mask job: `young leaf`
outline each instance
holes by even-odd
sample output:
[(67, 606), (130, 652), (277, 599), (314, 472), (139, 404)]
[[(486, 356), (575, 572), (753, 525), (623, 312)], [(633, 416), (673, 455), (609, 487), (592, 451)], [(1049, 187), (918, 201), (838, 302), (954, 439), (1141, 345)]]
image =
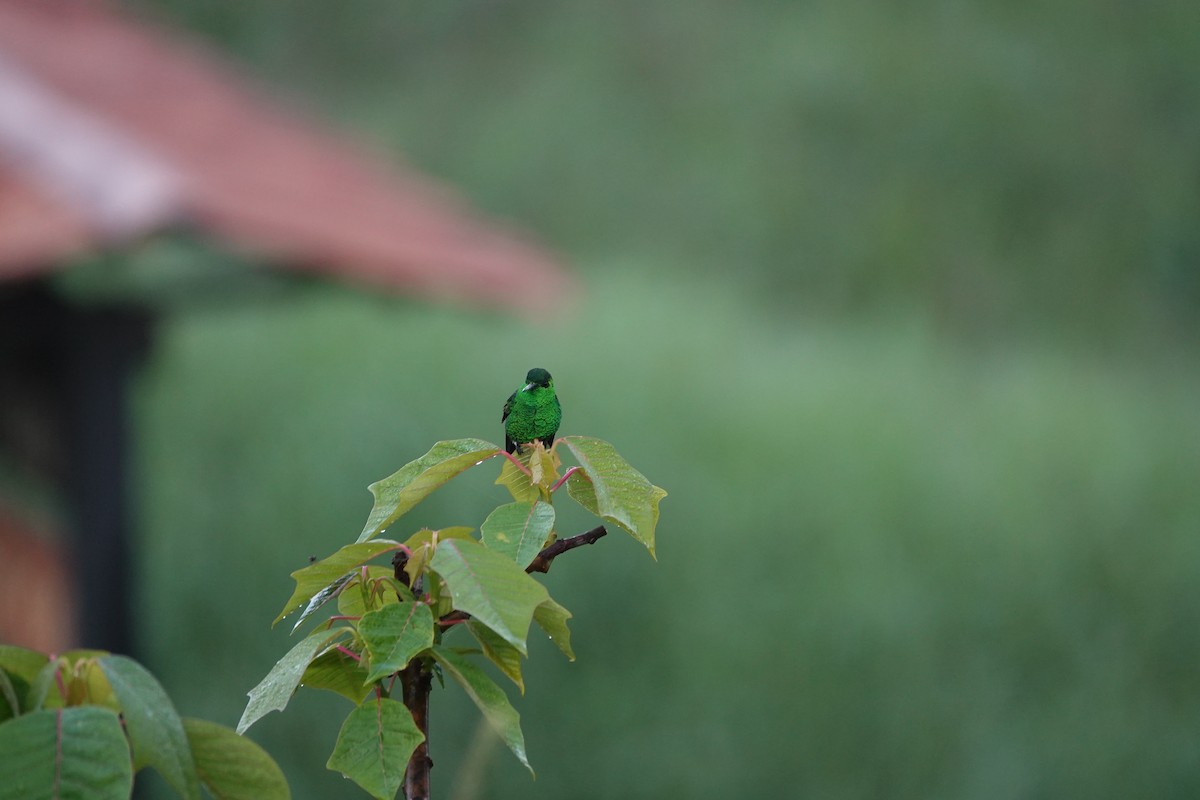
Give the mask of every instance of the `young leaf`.
[(133, 772), (128, 743), (116, 713), (108, 709), (90, 706), (35, 711), (0, 723), (0, 800), (58, 800), (62, 798), (87, 798), (91, 800), (127, 800), (132, 792)]
[(327, 763), (327, 768), (339, 772), (356, 783), (373, 797), (383, 800), (394, 798), (400, 786), (411, 755), (424, 738), (406, 707), (397, 701), (377, 697), (366, 701), (351, 712), (341, 728), (334, 750)]
[(330, 648), (311, 661), (300, 679), (300, 685), (307, 688), (322, 689), (342, 695), (356, 705), (360, 704), (371, 690), (371, 686), (366, 682), (367, 672), (360, 661), (335, 648)]
[(548, 449), (539, 441), (535, 441), (531, 447), (527, 445), (529, 457), (527, 464), (531, 474), (530, 481), (541, 490), (548, 492), (550, 488), (558, 478), (557, 468), (561, 465), (556, 452), (552, 449)]
[(64, 656), (68, 663), (61, 672), (61, 676), (65, 690), (65, 706), (91, 705), (90, 696), (90, 691), (93, 686), (97, 687), (101, 692), (111, 698), (111, 691), (103, 674), (96, 675), (99, 671), (96, 667), (96, 657), (87, 657), (74, 660), (68, 656)]
[(513, 561), (472, 540), (451, 540), (442, 543), (437, 549), (429, 567), (445, 581), (453, 602), (453, 608), (470, 614), (481, 623), (489, 627), (523, 654), (527, 653), (526, 638), (534, 609), (548, 598), (547, 590)]
[[(367, 569), (367, 578), (364, 583), (352, 587), (348, 587), (337, 595), (338, 614), (353, 617), (360, 617), (368, 611), (377, 609), (387, 604), (399, 602), (394, 583), (387, 580), (394, 575), (394, 570), (391, 566), (369, 565)], [(383, 581), (383, 591), (375, 590), (370, 599), (370, 606), (365, 605), (364, 595), (371, 591), (373, 586), (378, 586), (380, 581)]]
[(515, 502), (500, 506), (493, 511), (482, 524), (480, 530), (483, 543), (493, 550), (509, 557), (520, 567), (525, 568), (544, 546), (554, 526), (555, 514), (553, 506), (544, 502)]
[[(517, 468), (507, 457), (502, 460), (500, 475), (494, 484), (504, 486), (510, 493), (516, 502), (532, 502), (540, 498), (541, 492), (538, 486), (531, 481), (530, 475)], [(529, 458), (528, 454), (518, 454), (519, 458), (528, 469)]]
[(385, 606), (377, 611), (367, 613), (360, 620), (358, 629), (370, 656), (370, 669), (364, 683), (371, 683), (404, 668), (416, 654), (432, 646), (434, 637), (433, 617), (428, 604), (416, 602), (405, 602)]
[(570, 644), (570, 632), (565, 622), (573, 616), (567, 609), (548, 597), (534, 612), (534, 620), (548, 636), (551, 640), (570, 661), (575, 661), (575, 656)]
[(277, 764), (258, 744), (224, 726), (198, 719), (184, 718), (183, 725), (193, 756), (200, 781), (212, 796), (221, 800), (290, 800), (290, 791), (285, 777)]
[(406, 465), (390, 476), (368, 486), (375, 499), (374, 506), (357, 541), (362, 542), (372, 539), (436, 489), (460, 473), (500, 452), (496, 446), (483, 440), (468, 438), (436, 443), (425, 455)]
[(655, 549), (654, 534), (659, 515), (659, 502), (668, 493), (650, 483), (644, 476), (625, 461), (608, 442), (590, 437), (568, 436), (558, 440), (571, 451), (582, 468), (572, 474), (568, 482), (568, 494), (590, 512), (622, 528), (645, 546), (653, 557)]
[(120, 655), (107, 655), (95, 662), (103, 672), (120, 706), (132, 748), (135, 771), (147, 766), (153, 766), (178, 794), (188, 800), (200, 800), (199, 784), (183, 724), (166, 692), (151, 673), (134, 660)]
[(466, 626), (470, 632), (480, 644), (484, 655), (490, 660), (508, 677), (518, 686), (523, 695), (524, 687), (521, 669), (521, 654), (516, 648), (501, 638), (489, 628), (472, 619), (466, 622)]
[(481, 669), (456, 650), (436, 646), (432, 652), (438, 664), (459, 683), (483, 714), (493, 729), (497, 732), (517, 758), (532, 774), (533, 770), (526, 756), (523, 735), (520, 728), (518, 712), (512, 707), (502, 689)]
[(344, 627), (331, 630), (316, 631), (293, 647), (284, 657), (280, 659), (259, 684), (248, 693), (249, 701), (237, 726), (237, 734), (243, 733), (255, 722), (269, 712), (284, 709), (298, 686), (307, 668), (317, 654), (341, 636), (353, 632), (351, 628)]
[(414, 584), (419, 576), (426, 568), (438, 543), (443, 540), (455, 538), (462, 539), (471, 539), (472, 528), (461, 526), (455, 526), (439, 530), (423, 529), (412, 535), (405, 543), (411, 554), (404, 567), (405, 572), (409, 578), (410, 585)]
[(325, 558), (290, 574), (297, 584), (294, 592), (272, 625), (276, 624), (288, 614), (307, 602), (308, 606), (298, 622), (297, 626), (340, 588), (344, 577), (352, 570), (388, 551), (399, 549), (399, 543), (389, 540), (378, 540), (347, 545)]
[[(110, 682), (99, 664), (100, 659), (106, 656), (94, 659), (88, 659), (80, 680), (86, 701), (81, 704), (104, 706), (120, 713), (122, 710), (120, 702), (114, 691)], [(77, 663), (75, 668), (78, 672), (81, 665)]]

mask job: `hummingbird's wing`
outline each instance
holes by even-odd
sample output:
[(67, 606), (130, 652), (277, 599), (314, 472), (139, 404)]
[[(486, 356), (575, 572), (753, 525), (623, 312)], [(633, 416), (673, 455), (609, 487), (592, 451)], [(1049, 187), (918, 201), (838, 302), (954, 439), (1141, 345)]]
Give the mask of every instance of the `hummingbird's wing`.
[(516, 391), (514, 391), (504, 403), (501, 422), (504, 422), (507, 418), (510, 412), (512, 404), (516, 396)]
[[(504, 403), (501, 422), (504, 423), (509, 415), (518, 390), (515, 390)], [(507, 452), (511, 453), (515, 451), (516, 445), (508, 435), (506, 428), (505, 433), (505, 443)]]

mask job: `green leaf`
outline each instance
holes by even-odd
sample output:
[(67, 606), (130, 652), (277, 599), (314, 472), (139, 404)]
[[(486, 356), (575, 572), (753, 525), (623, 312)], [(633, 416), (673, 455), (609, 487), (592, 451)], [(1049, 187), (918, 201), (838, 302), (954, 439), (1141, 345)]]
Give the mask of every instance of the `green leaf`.
[(65, 658), (60, 656), (53, 660), (47, 661), (38, 672), (31, 683), (27, 696), (25, 707), (27, 711), (40, 709), (44, 706), (51, 708), (60, 708), (64, 706), (64, 700), (57, 688), (52, 693), (51, 688), (55, 686), (55, 676), (67, 663)]
[(362, 617), (358, 625), (359, 634), (363, 639), (370, 657), (370, 669), (365, 681), (371, 683), (404, 668), (415, 655), (432, 646), (434, 637), (434, 624), (432, 614), (427, 604), (418, 602), (405, 602), (385, 606)]
[(472, 540), (451, 540), (440, 543), (429, 566), (445, 581), (452, 598), (453, 608), (470, 614), (481, 623), (489, 627), (523, 654), (527, 654), (526, 639), (534, 609), (548, 598), (547, 590), (510, 559)]
[(570, 642), (570, 632), (565, 622), (573, 616), (569, 611), (551, 598), (547, 598), (534, 612), (534, 620), (568, 659), (573, 662), (575, 658)]
[(360, 704), (371, 690), (371, 686), (366, 683), (367, 671), (360, 661), (335, 648), (330, 648), (311, 661), (301, 678), (300, 685), (304, 687), (330, 691), (344, 696), (355, 705)]
[(296, 581), (296, 587), (291, 597), (272, 625), (276, 624), (287, 615), (304, 604), (308, 604), (295, 627), (324, 603), (345, 583), (342, 579), (347, 577), (347, 573), (386, 552), (400, 548), (399, 543), (389, 540), (379, 540), (372, 542), (363, 542), (344, 546), (331, 555), (292, 573), (291, 577)]
[(183, 725), (168, 695), (151, 673), (131, 658), (119, 655), (107, 655), (96, 660), (120, 706), (133, 752), (135, 771), (147, 766), (153, 766), (177, 793), (188, 800), (200, 800), (199, 785)]
[(375, 537), (436, 489), (460, 473), (499, 453), (500, 449), (495, 445), (479, 439), (467, 438), (436, 443), (425, 455), (409, 463), (390, 476), (368, 486), (375, 499), (374, 506), (357, 541), (363, 542)]
[(555, 514), (553, 506), (544, 502), (516, 502), (500, 506), (493, 511), (480, 526), (482, 542), (493, 550), (509, 557), (520, 567), (525, 568), (543, 548), (554, 526)]
[(407, 708), (394, 700), (376, 697), (355, 708), (345, 720), (332, 753), (326, 766), (352, 780), (372, 796), (381, 800), (389, 800), (396, 795), (413, 752), (424, 739)]
[(483, 654), (487, 657), (508, 677), (518, 686), (523, 695), (524, 685), (521, 670), (521, 655), (518, 650), (489, 628), (474, 620), (469, 620), (465, 625), (481, 646)]
[(317, 654), (341, 637), (354, 631), (350, 628), (343, 627), (332, 630), (314, 632), (296, 645), (279, 660), (259, 684), (248, 693), (249, 701), (236, 729), (240, 735), (255, 722), (271, 711), (284, 709), (298, 686), (307, 668)]
[[(332, 598), (339, 595), (353, 582), (359, 578), (355, 572), (348, 572), (319, 591), (308, 600), (303, 610), (297, 618), (290, 633), (295, 633), (308, 618), (327, 603)], [(282, 613), (272, 623), (272, 627), (286, 615)]]
[(484, 673), (482, 669), (455, 650), (436, 646), (432, 652), (437, 662), (464, 690), (481, 711), (493, 729), (497, 732), (520, 762), (533, 773), (525, 752), (525, 744), (519, 722), (519, 714), (511, 705), (502, 689)]
[(620, 527), (646, 546), (653, 557), (655, 552), (655, 529), (659, 516), (659, 503), (667, 494), (664, 490), (652, 484), (639, 472), (627, 463), (608, 442), (590, 437), (568, 436), (557, 441), (570, 450), (582, 468), (568, 477), (568, 494), (590, 512)]
[(0, 800), (128, 800), (132, 790), (133, 772), (128, 743), (116, 713), (108, 709), (90, 706), (35, 711), (0, 724)]
[(37, 651), (17, 646), (0, 645), (0, 670), (7, 674), (17, 700), (21, 707), (14, 710), (14, 715), (21, 713), (22, 709), (28, 710), (32, 708), (29, 695), (30, 690), (38, 675), (50, 660), (46, 655)]
[(0, 722), (21, 714), (21, 707), (16, 690), (8, 674), (0, 669)]
[(256, 743), (224, 726), (199, 719), (185, 718), (183, 724), (194, 759), (200, 781), (211, 795), (218, 800), (289, 800), (291, 795), (286, 779), (276, 762)]

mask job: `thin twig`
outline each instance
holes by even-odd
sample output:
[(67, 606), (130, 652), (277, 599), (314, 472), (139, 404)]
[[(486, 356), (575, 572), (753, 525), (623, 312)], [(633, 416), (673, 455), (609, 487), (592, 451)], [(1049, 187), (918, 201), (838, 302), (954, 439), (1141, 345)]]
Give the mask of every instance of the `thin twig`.
[(607, 534), (606, 528), (602, 525), (575, 536), (557, 540), (542, 550), (525, 569), (527, 573), (539, 572), (548, 573), (553, 560), (563, 553), (581, 546), (593, 544)]
[[(528, 573), (540, 572), (544, 574), (548, 572), (554, 559), (563, 553), (581, 546), (593, 544), (608, 533), (603, 525), (574, 536), (557, 540), (542, 550), (524, 570)], [(460, 611), (454, 611), (438, 619), (438, 623), (441, 627), (446, 628), (470, 619), (470, 614)]]

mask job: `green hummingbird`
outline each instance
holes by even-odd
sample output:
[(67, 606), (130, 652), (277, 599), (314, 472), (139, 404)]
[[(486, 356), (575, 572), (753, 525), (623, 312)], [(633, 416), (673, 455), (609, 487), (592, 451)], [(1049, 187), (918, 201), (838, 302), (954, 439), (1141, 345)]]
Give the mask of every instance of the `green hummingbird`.
[(513, 453), (518, 446), (540, 440), (547, 449), (553, 444), (562, 417), (561, 406), (556, 394), (553, 379), (549, 372), (541, 368), (533, 368), (527, 373), (524, 385), (512, 393), (504, 404), (502, 418), (504, 425), (507, 452)]

